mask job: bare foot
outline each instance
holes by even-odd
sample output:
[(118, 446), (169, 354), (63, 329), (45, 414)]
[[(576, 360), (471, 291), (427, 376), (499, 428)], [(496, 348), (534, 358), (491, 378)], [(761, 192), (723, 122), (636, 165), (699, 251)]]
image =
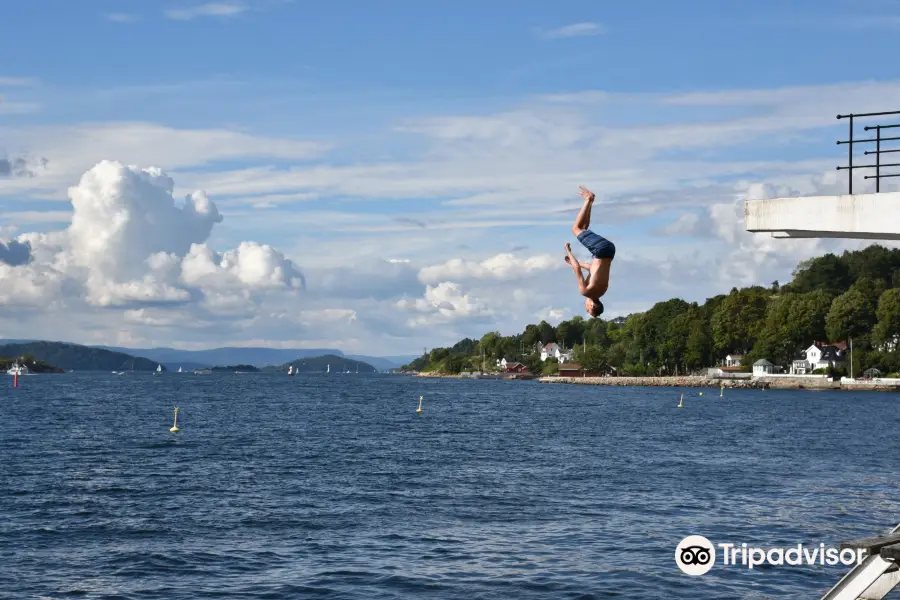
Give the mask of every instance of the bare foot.
[(579, 187), (580, 191), (580, 194), (586, 202), (593, 202), (595, 198), (595, 194), (582, 185)]

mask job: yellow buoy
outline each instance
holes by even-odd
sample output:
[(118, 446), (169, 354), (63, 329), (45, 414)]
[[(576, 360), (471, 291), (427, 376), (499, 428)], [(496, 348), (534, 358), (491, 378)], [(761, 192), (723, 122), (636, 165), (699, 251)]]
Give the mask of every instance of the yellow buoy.
[(699, 392), (699, 396), (702, 396), (703, 394), (703, 392)]
[(419, 414), (423, 412), (422, 406), (423, 396), (420, 396), (420, 400), (419, 405), (416, 411), (417, 414)]
[(179, 410), (180, 409), (176, 407), (174, 410), (174, 423), (172, 428), (170, 428), (170, 432), (174, 433), (178, 433), (180, 430), (177, 425), (177, 418)]
[(683, 406), (683, 394), (682, 392), (679, 403), (677, 406), (678, 408), (682, 408)]

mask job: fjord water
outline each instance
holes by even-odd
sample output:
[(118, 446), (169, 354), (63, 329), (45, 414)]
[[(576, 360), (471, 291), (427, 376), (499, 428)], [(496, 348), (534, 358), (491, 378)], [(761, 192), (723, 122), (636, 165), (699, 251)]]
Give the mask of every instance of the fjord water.
[[(887, 531), (898, 520), (896, 398), (893, 394), (746, 390), (692, 390), (552, 385), (524, 382), (436, 380), (399, 376), (226, 374), (203, 376), (168, 374), (162, 376), (86, 374), (23, 377), (19, 390), (7, 378), (0, 399), (0, 597), (169, 599), (217, 598), (513, 598), (750, 598), (817, 597), (848, 571), (845, 566), (715, 567), (701, 578), (683, 575), (674, 562), (675, 547), (686, 535), (704, 535), (713, 542), (765, 547), (827, 544)], [(175, 405), (179, 407), (180, 434), (169, 434)], [(422, 416), (414, 411), (424, 395)], [(675, 408), (685, 390), (684, 409)]]

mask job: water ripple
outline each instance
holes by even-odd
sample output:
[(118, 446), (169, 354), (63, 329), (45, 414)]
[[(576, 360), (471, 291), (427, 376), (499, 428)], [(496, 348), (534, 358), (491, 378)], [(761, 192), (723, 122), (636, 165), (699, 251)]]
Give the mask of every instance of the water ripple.
[[(899, 484), (892, 476), (894, 450), (893, 395), (734, 390), (721, 399), (687, 390), (684, 409), (674, 409), (681, 390), (541, 385), (527, 382), (445, 381), (383, 376), (308, 376), (234, 375), (142, 377), (69, 374), (31, 377), (20, 389), (7, 388), (0, 407), (0, 597), (17, 598), (158, 600), (216, 598), (466, 599), (733, 598), (817, 597), (838, 580), (847, 569), (820, 565), (748, 569), (718, 566), (701, 578), (685, 577), (673, 563), (675, 545), (688, 534), (764, 547), (827, 544), (883, 532), (894, 525)], [(169, 434), (173, 406), (180, 406), (180, 435)], [(425, 394), (425, 414), (415, 415), (419, 395)]]

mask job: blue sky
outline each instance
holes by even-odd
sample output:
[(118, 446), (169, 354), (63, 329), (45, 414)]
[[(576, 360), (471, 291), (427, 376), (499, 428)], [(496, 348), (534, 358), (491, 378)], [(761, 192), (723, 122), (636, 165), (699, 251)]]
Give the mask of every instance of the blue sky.
[[(508, 334), (539, 318), (558, 319), (581, 311), (571, 272), (545, 257), (559, 258), (578, 204), (577, 186), (584, 183), (597, 191), (596, 228), (616, 241), (620, 253), (606, 302), (610, 317), (643, 309), (674, 295), (697, 301), (735, 286), (788, 278), (793, 265), (810, 255), (858, 243), (775, 241), (742, 233), (740, 202), (749, 193), (824, 193), (845, 186), (832, 170), (844, 158), (833, 142), (845, 132), (836, 112), (899, 109), (900, 85), (892, 76), (887, 40), (900, 29), (900, 7), (885, 1), (712, 2), (360, 1), (241, 0), (162, 2), (36, 0), (7, 7), (0, 23), (0, 48), (7, 59), (0, 69), (0, 156), (28, 161), (31, 177), (0, 177), (0, 239), (28, 240), (35, 249), (31, 264), (0, 266), (0, 296), (37, 314), (50, 305), (84, 317), (65, 334), (75, 341), (204, 347), (232, 343), (321, 346), (323, 339), (352, 352), (403, 353), (496, 329)], [(196, 189), (205, 190), (224, 218), (177, 236), (167, 230), (144, 229), (142, 241), (111, 228), (117, 213), (163, 222), (134, 187), (84, 186), (74, 225), (70, 190), (101, 159), (164, 170), (174, 181), (175, 206)], [(222, 283), (186, 283), (185, 270), (118, 265), (96, 268), (83, 261), (87, 240), (109, 242), (104, 253), (133, 256), (139, 247), (184, 256), (192, 242), (214, 249)], [(285, 258), (303, 275), (305, 290), (276, 290), (248, 272), (293, 281), (278, 261)], [(36, 327), (11, 311), (0, 315), (0, 332), (15, 338)], [(272, 248), (236, 270), (236, 249), (247, 240)], [(156, 291), (127, 296), (144, 284)], [(181, 291), (193, 300), (171, 304)]]

